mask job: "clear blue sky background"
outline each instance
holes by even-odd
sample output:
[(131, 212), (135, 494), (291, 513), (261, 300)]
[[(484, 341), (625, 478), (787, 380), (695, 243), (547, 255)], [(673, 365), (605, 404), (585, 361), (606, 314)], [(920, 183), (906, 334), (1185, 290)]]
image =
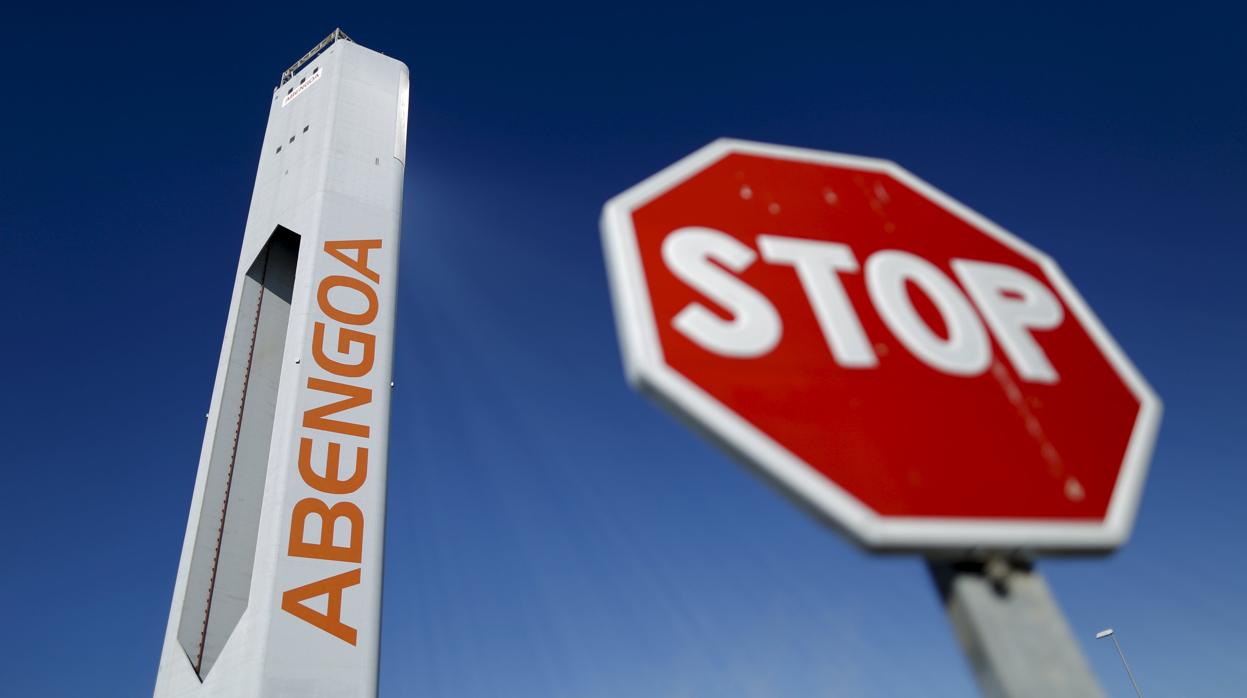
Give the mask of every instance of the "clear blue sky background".
[(605, 199), (721, 134), (893, 159), (1054, 255), (1166, 402), (1166, 415), (1133, 541), (1114, 557), (1041, 564), (1103, 684), (1116, 697), (1131, 691), (1111, 646), (1091, 640), (1095, 630), (1115, 625), (1146, 692), (1158, 696), (1239, 696), (1247, 682), (1246, 370), (1247, 60), (1241, 17), (1195, 3), (920, 9), (900, 4), (820, 3), (810, 11), (771, 3), (474, 6), (286, 3), (273, 11), (216, 5), (191, 14), (124, 14), (117, 6), (7, 10), (0, 128), (0, 292), (8, 309), (0, 337), (4, 557), (0, 692), (12, 696), (139, 696), (152, 688), (269, 96), (283, 69), (338, 24), (364, 44), (402, 58), (412, 69), (412, 101), (391, 454), (381, 688), (383, 696), (964, 696), (974, 685), (920, 560), (870, 556), (835, 536), (624, 386), (598, 243), (597, 214)]

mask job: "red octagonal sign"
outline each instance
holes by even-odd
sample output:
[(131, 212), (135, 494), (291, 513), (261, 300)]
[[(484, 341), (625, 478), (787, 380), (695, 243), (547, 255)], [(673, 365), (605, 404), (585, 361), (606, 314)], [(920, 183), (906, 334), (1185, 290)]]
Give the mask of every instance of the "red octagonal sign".
[(1106, 550), (1121, 544), (1129, 534), (1160, 417), (1160, 402), (1051, 259), (890, 161), (720, 139), (608, 202), (603, 212), (603, 235), (626, 368), (631, 383), (693, 422), (789, 493), (869, 547), (894, 549), (1015, 548), (1038, 550)]

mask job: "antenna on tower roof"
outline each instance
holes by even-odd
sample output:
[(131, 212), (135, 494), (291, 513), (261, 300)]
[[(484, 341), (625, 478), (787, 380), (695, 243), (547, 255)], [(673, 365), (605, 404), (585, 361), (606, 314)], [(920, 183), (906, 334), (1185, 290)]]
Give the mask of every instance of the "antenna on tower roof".
[(335, 28), (335, 30), (321, 41), (312, 49), (305, 54), (282, 74), (281, 83), (283, 85), (291, 79), (297, 71), (302, 66), (313, 59), (337, 40), (354, 41), (340, 28)]

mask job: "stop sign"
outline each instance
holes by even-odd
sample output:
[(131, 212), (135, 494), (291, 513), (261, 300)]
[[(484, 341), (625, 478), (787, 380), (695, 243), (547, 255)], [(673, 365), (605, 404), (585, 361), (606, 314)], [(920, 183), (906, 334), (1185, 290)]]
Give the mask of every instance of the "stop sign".
[(889, 161), (720, 139), (607, 202), (601, 225), (628, 379), (862, 544), (878, 549), (954, 549), (1109, 550), (1129, 535), (1160, 417), (1160, 403), (1051, 258)]

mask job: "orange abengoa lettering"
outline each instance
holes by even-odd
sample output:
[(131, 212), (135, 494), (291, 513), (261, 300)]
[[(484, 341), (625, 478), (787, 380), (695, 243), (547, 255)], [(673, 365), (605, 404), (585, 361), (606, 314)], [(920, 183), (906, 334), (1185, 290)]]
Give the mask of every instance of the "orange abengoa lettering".
[[(364, 281), (350, 277), (338, 275), (324, 277), (318, 288), (318, 303), (321, 309), (327, 316), (344, 324), (357, 325), (366, 325), (375, 319), (378, 309), (378, 301), (375, 291)], [(333, 305), (329, 297), (329, 292), (336, 288), (351, 288), (362, 295), (367, 304), (364, 310), (356, 313), (341, 309)]]
[(312, 353), (317, 365), (326, 370), (339, 376), (357, 378), (366, 375), (373, 367), (375, 352), (375, 335), (347, 328), (338, 328), (337, 354), (349, 355), (352, 343), (362, 346), (362, 355), (358, 363), (352, 364), (340, 362), (330, 358), (325, 354), (324, 347), (325, 323), (315, 322), (313, 329)]
[[(382, 241), (378, 239), (358, 240), (328, 241), (324, 244), (324, 249), (327, 253), (363, 275), (374, 282), (379, 284), (380, 278), (379, 274), (368, 267), (368, 255), (370, 250), (382, 248)], [(357, 250), (357, 256), (353, 259), (346, 255), (343, 250), (353, 249)]]
[[(290, 556), (360, 563), (362, 555), (363, 514), (357, 506), (349, 502), (340, 502), (329, 508), (321, 499), (305, 498), (296, 503), (292, 515), (288, 552)], [(319, 542), (308, 543), (303, 539), (307, 518), (315, 513), (321, 521)], [(336, 526), (344, 518), (350, 523), (350, 540), (347, 546), (337, 546), (333, 543)]]
[[(352, 645), (356, 645), (357, 637), (356, 629), (342, 622), (341, 615), (343, 589), (360, 583), (361, 569), (356, 569), (286, 591), (282, 595), (282, 609)], [(303, 601), (317, 596), (327, 596), (327, 612), (323, 614), (304, 605)]]
[(317, 473), (312, 467), (312, 439), (304, 437), (300, 442), (298, 465), (299, 471), (303, 479), (307, 484), (320, 491), (332, 494), (350, 494), (361, 487), (367, 475), (368, 451), (366, 447), (356, 448), (356, 460), (354, 471), (350, 477), (344, 480), (339, 478), (341, 445), (335, 442), (329, 442), (324, 477)]
[[(381, 239), (326, 241), (323, 252), (345, 265), (344, 274), (329, 274), (320, 280), (316, 294), (317, 307), (329, 321), (313, 321), (311, 353), (319, 370), (357, 383), (369, 376), (375, 365), (376, 335), (355, 328), (374, 322), (380, 309), (377, 292), (382, 277), (369, 266), (369, 254), (383, 247)], [(299, 558), (360, 564), (363, 554), (365, 511), (353, 501), (341, 501), (331, 504), (314, 495), (297, 501), (291, 513), (287, 555)], [(282, 592), (281, 609), (349, 644), (356, 645), (358, 630), (342, 620), (344, 590), (360, 583), (362, 568), (358, 568)], [(328, 395), (329, 402), (304, 410), (302, 428), (368, 439), (371, 432), (368, 420), (374, 417), (366, 413), (351, 420), (340, 414), (372, 403), (372, 390), (368, 387), (308, 375), (305, 388)], [(369, 455), (368, 442), (355, 446), (354, 465), (349, 475), (343, 476), (342, 443), (325, 439), (323, 473), (313, 466), (315, 440), (308, 436), (300, 437), (297, 469), (304, 483), (323, 495), (347, 496), (358, 492), (367, 478)], [(325, 596), (324, 613), (305, 604), (306, 600)], [(335, 545), (335, 534), (349, 526), (349, 537), (345, 545)], [(308, 530), (311, 517), (318, 519), (319, 527)]]
[(308, 377), (307, 387), (311, 389), (345, 396), (344, 399), (309, 409), (304, 413), (302, 425), (307, 428), (339, 433), (353, 436), (368, 437), (370, 433), (370, 427), (365, 424), (359, 424), (326, 418), (328, 415), (370, 403), (372, 393), (370, 389), (317, 378)]

